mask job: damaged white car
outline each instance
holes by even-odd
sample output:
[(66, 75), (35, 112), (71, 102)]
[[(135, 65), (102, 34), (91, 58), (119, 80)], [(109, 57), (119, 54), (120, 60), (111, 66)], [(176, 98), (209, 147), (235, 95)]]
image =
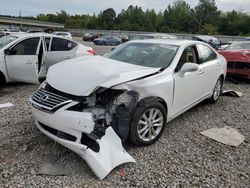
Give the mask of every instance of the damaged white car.
[(122, 142), (128, 139), (133, 143), (139, 146), (149, 145), (159, 139), (167, 123), (176, 117), (200, 102), (207, 99), (213, 102), (217, 101), (221, 92), (224, 79), (226, 75), (226, 60), (207, 44), (195, 41), (155, 40), (144, 40), (142, 41), (131, 41), (116, 48), (105, 57), (93, 56), (77, 58), (60, 63), (50, 68), (47, 79), (33, 95), (30, 99), (36, 124), (41, 131), (54, 140), (77, 153), (86, 161), (97, 176), (102, 179), (116, 166), (126, 162), (134, 162), (133, 158), (123, 149)]
[(92, 48), (82, 45), (71, 40), (66, 39), (59, 36), (51, 35), (43, 33), (38, 33), (34, 34), (12, 34), (0, 38), (0, 85), (5, 83), (12, 82), (20, 82), (37, 83), (45, 78), (49, 67), (59, 62), (64, 60), (86, 55), (92, 55), (95, 53)]

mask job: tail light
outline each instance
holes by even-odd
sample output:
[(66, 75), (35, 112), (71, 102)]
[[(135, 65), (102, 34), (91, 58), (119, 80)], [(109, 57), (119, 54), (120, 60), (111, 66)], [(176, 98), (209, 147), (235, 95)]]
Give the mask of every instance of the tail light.
[(87, 50), (87, 52), (93, 55), (96, 55), (96, 52), (93, 50)]

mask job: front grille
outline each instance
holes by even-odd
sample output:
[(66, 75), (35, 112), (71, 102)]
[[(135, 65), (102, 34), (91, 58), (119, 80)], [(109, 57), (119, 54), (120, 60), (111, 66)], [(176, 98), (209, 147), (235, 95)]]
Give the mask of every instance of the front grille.
[(74, 101), (85, 101), (86, 99), (86, 97), (82, 96), (78, 96), (66, 93), (58, 90), (54, 88), (47, 83), (45, 87), (44, 88), (45, 90), (52, 93), (68, 99), (70, 99)]
[(40, 122), (38, 122), (41, 127), (47, 131), (55, 136), (57, 136), (59, 138), (74, 142), (76, 141), (76, 137), (67, 133), (63, 132), (48, 126)]
[(250, 63), (246, 62), (233, 62), (229, 61), (227, 65), (228, 69), (241, 69), (246, 70), (250, 69)]
[(71, 102), (72, 100), (68, 98), (61, 96), (46, 90), (46, 89), (41, 88), (35, 92), (31, 97), (33, 106), (47, 111), (54, 112), (59, 108)]

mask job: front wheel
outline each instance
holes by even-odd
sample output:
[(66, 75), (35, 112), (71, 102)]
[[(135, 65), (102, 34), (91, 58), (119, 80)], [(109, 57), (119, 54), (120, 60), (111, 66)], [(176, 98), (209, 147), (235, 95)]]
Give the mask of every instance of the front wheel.
[(163, 132), (164, 128), (166, 125), (166, 117), (167, 119), (166, 111), (164, 107), (161, 103), (157, 102), (152, 102), (149, 104), (141, 105), (136, 108), (135, 111), (132, 122), (131, 123), (129, 139), (133, 144), (140, 146), (144, 146), (149, 145), (153, 143), (159, 139)]
[(211, 103), (213, 103), (217, 102), (217, 101), (219, 98), (222, 91), (223, 80), (221, 76), (217, 81), (214, 88), (212, 96), (207, 100)]

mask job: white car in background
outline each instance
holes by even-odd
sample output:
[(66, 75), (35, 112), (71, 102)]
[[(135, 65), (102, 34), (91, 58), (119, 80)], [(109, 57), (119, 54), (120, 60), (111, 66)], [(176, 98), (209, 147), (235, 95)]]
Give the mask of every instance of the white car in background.
[(41, 131), (52, 139), (77, 153), (86, 161), (97, 176), (102, 179), (115, 167), (126, 162), (134, 162), (134, 160), (123, 148), (122, 141), (128, 139), (136, 145), (143, 146), (154, 143), (161, 135), (167, 123), (207, 98), (211, 102), (216, 102), (220, 95), (225, 77), (227, 64), (225, 58), (219, 54), (207, 44), (196, 41), (158, 40), (137, 40), (120, 45), (105, 57), (97, 56), (78, 58), (62, 62), (50, 68), (47, 79), (33, 95), (30, 99), (36, 124)]
[(33, 34), (12, 34), (0, 38), (0, 85), (5, 83), (12, 82), (18, 82), (39, 83), (39, 81), (44, 80), (47, 74), (48, 68), (53, 65), (64, 60), (87, 55), (94, 55), (95, 53), (92, 48), (83, 45), (73, 41), (58, 36), (42, 33), (37, 33)]
[(67, 32), (58, 31), (54, 32), (51, 34), (59, 36), (72, 40), (72, 36), (70, 32)]

